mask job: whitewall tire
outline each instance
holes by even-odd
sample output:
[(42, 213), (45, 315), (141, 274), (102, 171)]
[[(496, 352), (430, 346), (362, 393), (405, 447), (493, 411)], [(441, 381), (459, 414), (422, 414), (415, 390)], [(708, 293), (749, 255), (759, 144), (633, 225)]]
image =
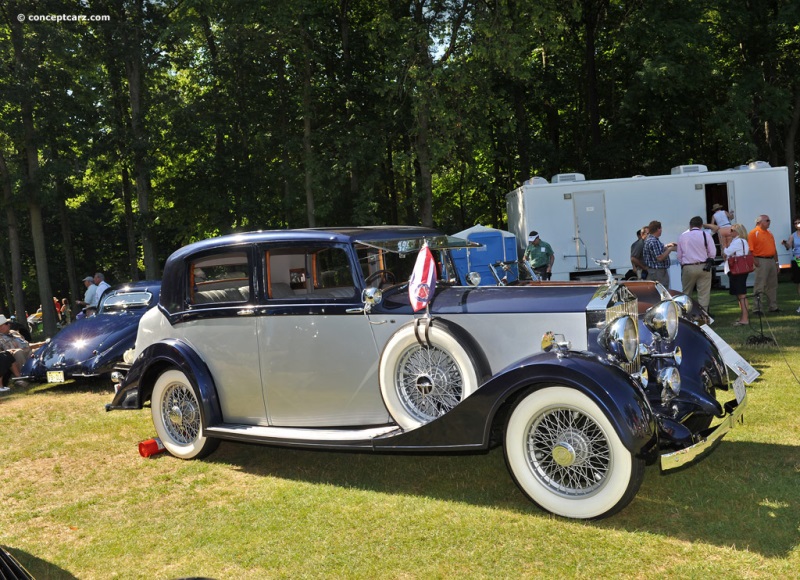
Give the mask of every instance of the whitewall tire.
[(151, 402), (151, 412), (156, 432), (167, 450), (174, 456), (184, 459), (204, 458), (218, 447), (219, 440), (204, 437), (200, 405), (191, 383), (183, 372), (174, 369), (161, 373), (154, 386)]
[(479, 387), (480, 374), (477, 363), (468, 346), (464, 345), (439, 321), (434, 321), (427, 333), (429, 345), (424, 347), (417, 339), (413, 323), (402, 327), (392, 336), (385, 346), (379, 365), (379, 378), (381, 391), (386, 407), (396, 423), (406, 430), (414, 429), (444, 415)]
[(504, 437), (504, 449), (507, 465), (519, 488), (535, 503), (547, 511), (569, 518), (586, 519), (608, 516), (622, 509), (633, 499), (641, 484), (644, 474), (644, 461), (635, 457), (624, 445), (606, 415), (589, 397), (575, 389), (561, 386), (550, 386), (532, 392), (521, 399), (514, 408), (508, 420)]

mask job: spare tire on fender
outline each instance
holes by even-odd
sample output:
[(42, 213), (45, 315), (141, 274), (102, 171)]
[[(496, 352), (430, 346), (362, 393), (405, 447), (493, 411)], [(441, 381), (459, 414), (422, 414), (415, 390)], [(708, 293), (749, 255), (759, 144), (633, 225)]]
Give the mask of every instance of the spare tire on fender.
[(380, 389), (387, 409), (397, 424), (406, 430), (417, 428), (447, 413), (465, 398), (477, 390), (488, 370), (485, 357), (466, 331), (454, 324), (441, 319), (435, 319), (426, 324), (426, 319), (418, 319), (399, 328), (386, 344), (380, 359), (379, 370)]

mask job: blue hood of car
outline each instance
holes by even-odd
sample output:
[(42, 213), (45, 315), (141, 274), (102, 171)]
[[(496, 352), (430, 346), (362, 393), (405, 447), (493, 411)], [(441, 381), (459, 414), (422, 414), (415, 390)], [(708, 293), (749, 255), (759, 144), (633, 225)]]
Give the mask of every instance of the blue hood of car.
[[(42, 346), (26, 364), (22, 371), (22, 375), (42, 375), (48, 370), (63, 370), (83, 374), (92, 374), (96, 372), (104, 372), (100, 368), (118, 361), (124, 351), (134, 346), (139, 321), (147, 309), (141, 308), (134, 310), (102, 314), (89, 318), (79, 320), (65, 327), (53, 337), (50, 342)], [(84, 365), (81, 370), (72, 367)]]

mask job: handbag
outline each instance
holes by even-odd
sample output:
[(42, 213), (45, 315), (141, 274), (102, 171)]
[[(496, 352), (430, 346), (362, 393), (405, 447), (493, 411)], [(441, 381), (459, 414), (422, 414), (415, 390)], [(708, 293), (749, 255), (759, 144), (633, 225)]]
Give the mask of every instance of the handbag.
[[(746, 255), (740, 256), (732, 256), (728, 257), (729, 273), (735, 275), (742, 274), (746, 274), (754, 271), (754, 259), (752, 253), (747, 253)], [(744, 243), (742, 240), (742, 246), (744, 251)]]

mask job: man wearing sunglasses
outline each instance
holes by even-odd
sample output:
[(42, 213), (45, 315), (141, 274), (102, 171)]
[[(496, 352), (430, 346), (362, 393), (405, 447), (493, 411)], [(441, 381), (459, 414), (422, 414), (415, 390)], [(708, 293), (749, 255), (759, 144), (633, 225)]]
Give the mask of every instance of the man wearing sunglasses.
[(780, 312), (777, 301), (777, 277), (779, 265), (775, 240), (769, 229), (771, 221), (769, 216), (761, 214), (756, 221), (756, 227), (748, 233), (748, 243), (754, 256), (755, 278), (753, 292), (756, 299), (757, 308), (754, 312), (759, 314), (763, 307), (761, 303), (766, 297), (770, 312)]

